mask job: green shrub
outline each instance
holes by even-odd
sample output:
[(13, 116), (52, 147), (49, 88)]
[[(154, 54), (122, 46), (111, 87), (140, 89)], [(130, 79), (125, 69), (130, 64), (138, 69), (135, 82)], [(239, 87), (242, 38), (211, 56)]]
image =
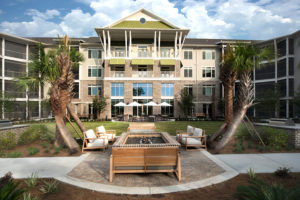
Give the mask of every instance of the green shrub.
[(274, 173), (275, 176), (282, 177), (288, 177), (290, 172), (290, 169), (285, 167), (281, 167), (277, 169)]
[(0, 150), (7, 150), (15, 148), (15, 147), (17, 143), (16, 137), (16, 133), (11, 132), (8, 132), (0, 134)]
[(45, 152), (43, 153), (49, 153), (49, 150), (47, 149), (43, 151)]
[(33, 147), (29, 147), (28, 149), (29, 155), (34, 155), (40, 151), (39, 148)]
[(31, 193), (24, 193), (23, 196), (23, 200), (37, 200), (37, 197), (31, 197)]
[(46, 140), (50, 142), (54, 141), (55, 137), (54, 134), (49, 131), (45, 125), (41, 124), (35, 124), (33, 125), (32, 125), (20, 135), (19, 142), (21, 144), (29, 144), (35, 141), (40, 139), (42, 140)]
[(8, 158), (17, 158), (23, 155), (22, 154), (21, 152), (9, 152), (11, 153), (7, 153), (6, 156)]
[(288, 134), (282, 130), (273, 128), (271, 127), (258, 127), (257, 129), (262, 139), (265, 144), (273, 147), (277, 146), (281, 147), (285, 147), (288, 146)]
[(49, 145), (45, 142), (42, 142), (41, 145), (43, 148), (47, 148), (48, 146)]
[(32, 173), (31, 176), (24, 181), (29, 188), (32, 188), (36, 186), (38, 182), (38, 175), (37, 177), (36, 173)]
[(300, 187), (295, 187), (289, 190), (284, 187), (285, 186), (274, 184), (270, 185), (257, 178), (250, 178), (248, 181), (249, 185), (245, 186), (246, 185), (241, 185), (237, 186), (236, 191), (234, 194), (234, 197), (239, 200), (296, 200), (300, 199)]
[(63, 148), (59, 146), (55, 148), (54, 154), (58, 154), (62, 149)]
[(20, 187), (19, 189), (19, 184), (21, 183), (15, 183), (11, 176), (11, 173), (9, 173), (0, 179), (0, 200), (19, 200), (22, 195), (23, 194), (25, 190), (22, 188)]
[(58, 182), (55, 180), (50, 180), (46, 181), (43, 181), (44, 184), (40, 187), (40, 191), (45, 194), (54, 193), (56, 193), (58, 190), (59, 182)]

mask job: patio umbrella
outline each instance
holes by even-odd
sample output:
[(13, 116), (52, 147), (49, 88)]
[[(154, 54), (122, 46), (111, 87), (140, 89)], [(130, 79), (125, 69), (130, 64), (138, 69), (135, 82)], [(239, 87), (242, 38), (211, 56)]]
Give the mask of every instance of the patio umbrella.
[(127, 105), (123, 102), (120, 102), (114, 105), (116, 107), (125, 107)]
[(150, 106), (158, 106), (158, 104), (154, 103), (156, 102), (151, 101), (143, 105)]
[(173, 106), (171, 104), (164, 102), (162, 103), (160, 103), (159, 106)]
[[(135, 106), (138, 107), (143, 105), (138, 103), (139, 102), (134, 101), (131, 103), (127, 105), (130, 106)], [(137, 117), (138, 115), (138, 108), (137, 110)]]
[(145, 104), (142, 104), (146, 106), (147, 106), (147, 116), (148, 114), (148, 106), (154, 106), (158, 106), (155, 102), (151, 101)]
[(128, 106), (143, 106), (141, 104), (135, 101), (131, 102), (133, 103), (128, 104)]

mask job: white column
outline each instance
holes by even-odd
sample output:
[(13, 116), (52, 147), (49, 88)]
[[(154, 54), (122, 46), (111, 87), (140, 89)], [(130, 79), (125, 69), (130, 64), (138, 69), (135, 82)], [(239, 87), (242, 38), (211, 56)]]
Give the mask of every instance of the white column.
[[(1, 43), (2, 47), (2, 89), (1, 87), (2, 91), (2, 97), (4, 98), (5, 82), (4, 78), (5, 74), (4, 75), (5, 71), (5, 40), (6, 39), (2, 38), (2, 45)], [(4, 106), (2, 103), (1, 107), (2, 105), (2, 119), (4, 119)]]
[(104, 50), (104, 60), (107, 56), (107, 52), (106, 45), (106, 37), (104, 29), (103, 32), (103, 36)]
[(177, 56), (177, 42), (178, 32), (176, 31), (175, 39), (174, 44), (174, 58), (178, 57)]
[(154, 57), (156, 58), (157, 57), (157, 53), (156, 40), (156, 31), (154, 31)]
[(110, 33), (111, 32), (107, 31), (108, 41), (108, 53), (109, 59), (111, 56), (111, 40)]
[(181, 42), (182, 36), (182, 32), (180, 32), (179, 39), (179, 58), (181, 55), (182, 43)]
[[(28, 93), (29, 91), (27, 87), (26, 88), (26, 119), (28, 119), (29, 115), (29, 97)], [(29, 46), (27, 43), (26, 48), (26, 76), (28, 76), (28, 64)]]
[(160, 48), (161, 34), (161, 31), (159, 31), (158, 40), (158, 55), (159, 53), (158, 57), (162, 56), (161, 55)]
[(129, 31), (129, 56), (131, 59), (132, 55), (131, 56), (132, 53), (131, 49), (132, 47), (132, 38), (131, 31)]
[(125, 57), (128, 57), (127, 52), (127, 31), (125, 29)]
[[(289, 56), (288, 58), (289, 52), (289, 42), (287, 37), (286, 39), (286, 97), (289, 98)], [(289, 118), (289, 100), (287, 100), (286, 103), (286, 118)]]

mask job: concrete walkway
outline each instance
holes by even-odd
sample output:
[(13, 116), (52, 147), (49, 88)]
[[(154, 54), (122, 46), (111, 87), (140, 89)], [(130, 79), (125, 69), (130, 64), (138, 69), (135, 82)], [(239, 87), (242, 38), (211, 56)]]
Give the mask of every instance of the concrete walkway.
[(300, 153), (271, 153), (267, 154), (225, 154), (215, 155), (215, 157), (222, 161), (232, 168), (241, 173), (247, 173), (251, 167), (256, 173), (272, 173), (280, 167), (285, 167), (289, 168), (293, 172), (300, 172)]
[(47, 157), (39, 158), (0, 158), (0, 177), (10, 171), (15, 178), (27, 178), (33, 173), (37, 173), (37, 176), (42, 178), (47, 177), (52, 177), (69, 184), (88, 189), (103, 192), (125, 194), (154, 194), (176, 192), (199, 188), (223, 182), (232, 178), (240, 173), (246, 173), (251, 167), (257, 173), (272, 173), (280, 167), (288, 167), (293, 172), (300, 172), (300, 153), (284, 153), (262, 154), (234, 154), (212, 155), (208, 152), (204, 151), (203, 153), (214, 162), (225, 170), (225, 172), (219, 175), (205, 179), (187, 183), (183, 183), (172, 186), (148, 187), (130, 187), (118, 186), (96, 183), (74, 178), (66, 175), (81, 162), (86, 159), (89, 154), (85, 154), (78, 157), (53, 157), (45, 158)]

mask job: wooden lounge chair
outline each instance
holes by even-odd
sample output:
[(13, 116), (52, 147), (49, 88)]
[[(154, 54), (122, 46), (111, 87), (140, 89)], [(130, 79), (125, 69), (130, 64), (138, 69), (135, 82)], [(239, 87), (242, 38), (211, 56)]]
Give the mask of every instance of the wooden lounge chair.
[(206, 144), (206, 138), (205, 131), (199, 128), (195, 128), (193, 134), (194, 135), (190, 135), (186, 136), (187, 135), (181, 136), (181, 141), (183, 146), (185, 146), (186, 150), (189, 150), (188, 147), (198, 147), (197, 150), (205, 149), (205, 150), (207, 149)]
[(96, 128), (97, 134), (99, 134), (99, 136), (105, 136), (107, 137), (109, 142), (113, 142), (115, 139), (116, 135), (116, 131), (114, 130), (105, 130), (104, 126), (100, 126)]
[(187, 129), (186, 131), (180, 130), (176, 132), (176, 140), (180, 143), (182, 143), (182, 137), (185, 136), (193, 135), (194, 129), (194, 127), (189, 125), (188, 124)]
[(84, 138), (82, 148), (82, 152), (89, 149), (103, 149), (105, 152), (105, 150), (108, 146), (108, 140), (107, 136), (96, 136), (95, 132), (91, 129), (90, 129), (85, 132), (84, 133)]

